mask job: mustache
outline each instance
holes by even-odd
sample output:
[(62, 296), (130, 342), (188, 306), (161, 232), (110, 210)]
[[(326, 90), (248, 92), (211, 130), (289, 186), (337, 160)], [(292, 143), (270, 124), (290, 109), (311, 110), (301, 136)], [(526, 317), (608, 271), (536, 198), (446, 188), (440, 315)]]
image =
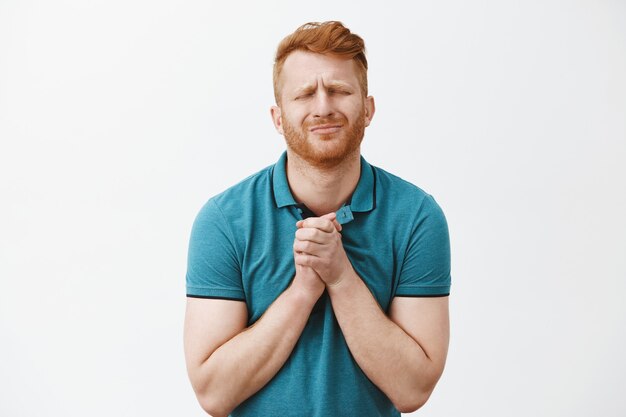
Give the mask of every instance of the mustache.
[(323, 117), (313, 121), (305, 123), (304, 127), (308, 129), (316, 126), (332, 124), (347, 124), (347, 120), (343, 117)]

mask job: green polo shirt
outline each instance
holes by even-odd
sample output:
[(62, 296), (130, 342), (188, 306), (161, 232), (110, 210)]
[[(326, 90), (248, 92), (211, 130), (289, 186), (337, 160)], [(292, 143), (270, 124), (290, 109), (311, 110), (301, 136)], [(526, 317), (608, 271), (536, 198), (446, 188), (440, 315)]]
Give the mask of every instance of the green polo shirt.
[[(288, 184), (285, 167), (287, 156), (284, 152), (278, 162), (249, 177), (208, 201), (200, 211), (193, 225), (188, 255), (187, 296), (193, 297), (241, 300), (247, 304), (249, 326), (257, 321), (277, 297), (288, 287), (295, 273), (292, 249), (297, 221), (310, 214), (307, 208), (295, 201)], [(350, 200), (337, 213), (338, 220), (343, 225), (342, 240), (347, 255), (356, 271), (368, 287), (383, 310), (387, 312), (393, 298), (400, 296), (448, 296), (450, 289), (450, 248), (447, 224), (443, 212), (432, 197), (419, 188), (381, 169), (370, 165), (361, 157), (361, 172), (358, 184)], [(366, 376), (352, 357), (333, 312), (329, 297), (326, 291), (316, 304), (298, 342), (285, 364), (268, 384), (234, 410), (231, 416), (400, 416), (391, 402)]]

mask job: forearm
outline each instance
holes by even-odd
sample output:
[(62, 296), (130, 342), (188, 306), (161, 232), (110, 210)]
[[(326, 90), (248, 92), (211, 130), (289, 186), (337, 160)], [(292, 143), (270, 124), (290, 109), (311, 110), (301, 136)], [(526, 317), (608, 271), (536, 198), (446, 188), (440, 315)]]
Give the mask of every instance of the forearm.
[(419, 408), (428, 398), (440, 375), (440, 370), (430, 359), (422, 347), (401, 328), (386, 316), (361, 278), (353, 271), (337, 285), (328, 288), (334, 312), (353, 357), (370, 380), (385, 393), (400, 411), (409, 412)]
[(289, 357), (305, 326), (314, 304), (315, 300), (291, 286), (280, 295), (257, 322), (222, 345), (206, 359), (196, 371), (196, 375), (202, 380), (197, 385), (196, 393), (203, 407), (215, 417), (229, 414), (235, 407), (259, 390), (271, 380)]

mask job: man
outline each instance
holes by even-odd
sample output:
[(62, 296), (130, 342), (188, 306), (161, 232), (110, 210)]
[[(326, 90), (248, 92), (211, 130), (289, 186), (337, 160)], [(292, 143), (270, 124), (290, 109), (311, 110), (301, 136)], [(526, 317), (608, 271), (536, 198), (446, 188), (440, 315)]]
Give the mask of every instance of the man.
[(278, 48), (274, 70), (275, 105), (270, 112), (277, 131), (285, 137), (287, 149), (278, 162), (209, 200), (199, 213), (191, 233), (187, 279), (188, 298), (185, 327), (185, 353), (190, 380), (201, 405), (212, 416), (393, 416), (416, 410), (425, 403), (444, 369), (449, 337), (448, 302), (450, 283), (450, 259), (448, 229), (443, 213), (430, 194), (366, 162), (360, 155), (360, 142), (375, 112), (374, 99), (367, 95), (367, 67), (363, 40), (338, 22), (305, 24), (282, 41)]

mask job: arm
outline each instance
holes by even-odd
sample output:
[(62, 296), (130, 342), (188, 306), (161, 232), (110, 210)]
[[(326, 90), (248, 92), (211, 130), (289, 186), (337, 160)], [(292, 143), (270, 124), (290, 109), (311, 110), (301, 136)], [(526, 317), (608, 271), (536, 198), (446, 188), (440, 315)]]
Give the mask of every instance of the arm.
[(189, 298), (187, 303), (184, 338), (186, 360), (189, 377), (197, 397), (204, 410), (215, 417), (226, 416), (239, 404), (255, 393), (271, 380), (288, 358), (301, 334), (315, 303), (324, 290), (324, 284), (310, 268), (296, 267), (297, 272), (293, 282), (275, 301), (255, 324), (246, 329), (247, 311), (245, 303), (239, 301)]
[(383, 312), (365, 284), (352, 268), (341, 243), (341, 236), (327, 219), (310, 218), (298, 223), (294, 246), (296, 264), (312, 267), (326, 284), (334, 311), (349, 348), (355, 359), (368, 378), (383, 391), (401, 412), (410, 412), (416, 410), (426, 402), (442, 373), (446, 359), (449, 335), (448, 297), (428, 298), (407, 298), (397, 297), (392, 301), (388, 318)]
[(328, 289), (334, 311), (349, 348), (355, 359), (368, 378), (384, 392), (400, 412), (411, 412), (417, 410), (427, 401), (443, 371), (447, 354), (449, 336), (448, 297), (426, 298), (396, 297), (392, 302), (388, 318), (383, 312), (363, 281), (352, 271), (351, 277), (345, 277), (337, 286), (329, 286)]

